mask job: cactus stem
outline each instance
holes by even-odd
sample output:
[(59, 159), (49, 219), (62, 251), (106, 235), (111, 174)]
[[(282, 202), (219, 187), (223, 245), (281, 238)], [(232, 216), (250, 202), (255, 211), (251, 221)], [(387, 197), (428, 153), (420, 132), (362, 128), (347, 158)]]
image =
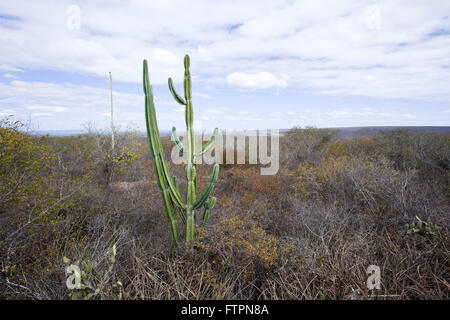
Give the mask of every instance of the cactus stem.
[(172, 130), (172, 137), (175, 142), (176, 145), (182, 153), (183, 152), (185, 151), (185, 148), (181, 141), (179, 139), (176, 133), (176, 127), (173, 127)]

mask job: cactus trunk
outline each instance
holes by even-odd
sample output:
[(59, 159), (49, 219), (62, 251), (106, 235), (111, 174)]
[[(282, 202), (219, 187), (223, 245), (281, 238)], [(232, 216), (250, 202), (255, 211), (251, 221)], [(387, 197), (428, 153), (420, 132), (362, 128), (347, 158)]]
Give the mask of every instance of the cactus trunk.
[(195, 148), (195, 138), (193, 130), (193, 110), (191, 96), (192, 96), (191, 77), (189, 69), (190, 65), (189, 56), (186, 55), (184, 59), (185, 74), (184, 77), (184, 88), (186, 108), (185, 109), (185, 117), (187, 133), (188, 147), (187, 153), (188, 153), (186, 170), (187, 182), (188, 184), (186, 193), (187, 205), (187, 210), (186, 214), (187, 218), (186, 227), (186, 245), (191, 246), (195, 238), (195, 212), (192, 208), (195, 201), (196, 191), (196, 172), (194, 152)]

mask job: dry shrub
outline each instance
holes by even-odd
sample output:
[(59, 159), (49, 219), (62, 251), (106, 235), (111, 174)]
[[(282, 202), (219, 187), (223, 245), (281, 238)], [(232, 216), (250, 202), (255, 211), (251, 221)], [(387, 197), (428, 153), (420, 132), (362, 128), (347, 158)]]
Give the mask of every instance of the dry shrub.
[(233, 217), (224, 217), (220, 219), (219, 223), (199, 237), (198, 246), (211, 255), (212, 262), (223, 267), (225, 271), (229, 269), (241, 272), (244, 279), (252, 279), (264, 276), (269, 271), (283, 264), (288, 263), (293, 259), (292, 253), (293, 247), (287, 243), (283, 243), (279, 238), (269, 234), (257, 224), (258, 223), (245, 216), (237, 215)]
[(306, 162), (304, 161), (312, 162), (322, 157), (326, 150), (325, 145), (336, 140), (338, 136), (338, 130), (328, 129), (307, 128), (303, 129), (299, 128), (294, 128), (287, 132), (281, 141), (280, 148), (280, 159), (281, 163), (284, 163), (287, 168), (292, 170), (297, 166), (299, 162)]
[(239, 283), (239, 277), (231, 273), (226, 274), (218, 272), (217, 268), (205, 258), (205, 256), (198, 252), (194, 254), (187, 252), (159, 252), (153, 248), (144, 248), (139, 245), (135, 245), (131, 251), (130, 261), (131, 269), (127, 274), (127, 279), (124, 280), (124, 299), (131, 299), (239, 299), (243, 298), (236, 289)]
[(222, 174), (223, 184), (219, 186), (217, 186), (229, 194), (234, 192), (243, 194), (254, 193), (261, 195), (262, 197), (271, 196), (277, 196), (281, 189), (281, 181), (279, 177), (275, 175), (261, 175), (259, 169), (252, 167), (237, 167), (225, 170)]
[(45, 197), (46, 190), (42, 186), (45, 180), (45, 178), (52, 175), (52, 167), (55, 166), (56, 158), (50, 147), (45, 144), (46, 137), (37, 138), (23, 132), (26, 129), (22, 123), (7, 118), (5, 119), (0, 119), (0, 214), (8, 207), (20, 204), (27, 201), (31, 197)]
[(301, 163), (294, 174), (297, 178), (296, 188), (298, 197), (306, 200), (321, 201), (325, 203), (337, 203), (354, 212), (369, 214), (376, 216), (395, 213), (403, 213), (409, 205), (410, 185), (414, 180), (414, 172), (402, 172), (393, 168), (389, 160), (380, 157), (377, 161), (364, 157), (356, 157), (341, 156), (337, 157), (330, 157), (314, 165), (305, 166)]
[(224, 170), (221, 175), (221, 183), (216, 186), (215, 194), (218, 196), (218, 209), (224, 208), (227, 212), (222, 212), (222, 216), (231, 216), (237, 213), (244, 215), (258, 222), (260, 226), (274, 234), (278, 235), (275, 229), (279, 228), (284, 223), (283, 216), (288, 213), (287, 208), (288, 204), (285, 190), (287, 186), (283, 184), (283, 180), (281, 175), (261, 175), (259, 169), (254, 167), (242, 167), (244, 166)]

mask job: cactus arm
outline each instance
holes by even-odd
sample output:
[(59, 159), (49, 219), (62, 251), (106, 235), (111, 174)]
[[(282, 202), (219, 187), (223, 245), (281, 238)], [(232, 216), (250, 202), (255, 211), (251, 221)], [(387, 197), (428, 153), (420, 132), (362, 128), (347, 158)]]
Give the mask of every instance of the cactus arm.
[(172, 130), (172, 137), (175, 142), (175, 143), (181, 152), (184, 152), (185, 150), (185, 148), (181, 141), (179, 139), (176, 133), (176, 127), (173, 127)]
[(145, 115), (147, 134), (150, 148), (154, 161), (154, 167), (157, 178), (158, 185), (162, 193), (166, 215), (170, 222), (170, 228), (175, 246), (178, 246), (179, 240), (179, 231), (178, 224), (174, 212), (173, 200), (170, 195), (170, 190), (167, 185), (167, 180), (164, 174), (163, 166), (165, 162), (160, 152), (161, 150), (161, 146), (159, 140), (159, 132), (156, 123), (152, 89), (148, 77), (148, 68), (147, 61), (144, 59), (144, 81), (145, 103)]
[(169, 77), (168, 82), (169, 89), (172, 95), (177, 102), (182, 105), (186, 105), (186, 103), (182, 97), (177, 93), (173, 84), (173, 82), (171, 78), (170, 79)]
[(148, 67), (147, 62), (148, 61), (144, 60), (144, 77), (143, 75), (144, 82), (145, 104), (145, 115), (147, 134), (151, 153), (154, 158), (158, 153), (159, 149), (156, 143), (156, 137), (154, 131), (155, 130), (151, 130), (151, 114), (152, 105), (154, 110), (153, 95), (152, 88), (148, 79)]
[(216, 198), (214, 197), (212, 197), (208, 200), (210, 201), (205, 202), (204, 207), (205, 209), (203, 215), (203, 220), (201, 226), (203, 227), (210, 217), (210, 210), (213, 209), (216, 203)]
[[(194, 178), (194, 191), (197, 196), (198, 186), (198, 181), (197, 174)], [(197, 167), (195, 163), (194, 164), (194, 168), (197, 169)]]
[[(175, 206), (176, 210), (180, 216), (181, 220), (182, 218), (183, 223), (186, 223), (186, 214), (183, 207), (179, 206)], [(173, 178), (174, 185), (177, 190), (179, 190), (179, 188), (177, 178), (175, 175)]]
[(183, 223), (186, 224), (186, 213), (183, 211), (184, 210), (178, 207), (176, 207), (177, 210), (179, 215), (182, 220)]
[(207, 199), (210, 195), (214, 187), (215, 182), (217, 181), (219, 170), (219, 165), (215, 164), (211, 175), (210, 180), (207, 186), (200, 197), (197, 200), (194, 204), (192, 208), (195, 210), (203, 206)]
[(175, 216), (174, 211), (174, 206), (172, 200), (169, 193), (170, 193), (169, 189), (166, 184), (166, 182), (161, 169), (161, 158), (157, 155), (154, 159), (154, 164), (155, 172), (157, 176), (157, 181), (163, 197), (164, 204), (164, 208), (166, 216), (170, 222), (170, 226), (171, 232), (175, 246), (178, 246), (179, 242), (179, 230), (178, 223)]
[(177, 206), (175, 206), (177, 212), (181, 219), (184, 224), (186, 224), (186, 213), (184, 209)]
[(179, 189), (177, 177), (175, 175), (173, 178), (174, 187), (175, 185), (176, 189)]
[(165, 161), (162, 161), (162, 166), (164, 175), (166, 179), (169, 183), (168, 182), (171, 197), (176, 205), (180, 207), (183, 207), (184, 205), (183, 201), (182, 201), (180, 193), (178, 189), (174, 186), (173, 181), (170, 175), (167, 165)]
[(198, 156), (203, 154), (211, 148), (215, 141), (218, 134), (218, 128), (215, 128), (214, 131), (213, 135), (210, 140), (203, 144), (201, 151), (196, 153), (195, 155)]
[(171, 198), (177, 206), (183, 206), (180, 194), (177, 188), (173, 185), (173, 181), (168, 170), (166, 162), (164, 158), (164, 154), (160, 140), (159, 132), (156, 119), (156, 114), (154, 105), (152, 88), (149, 81), (148, 72), (148, 65), (146, 60), (144, 60), (144, 87), (146, 110), (146, 121), (147, 133), (151, 152), (154, 158), (155, 170), (162, 170), (164, 177), (169, 188)]
[(172, 200), (169, 194), (169, 188), (167, 188), (162, 191), (166, 214), (170, 222), (170, 228), (173, 240), (176, 247), (178, 246), (180, 238), (178, 223), (177, 219), (176, 219), (174, 206), (172, 202)]
[(204, 205), (204, 210), (202, 220), (201, 227), (204, 227), (206, 223), (209, 219), (210, 215), (210, 209), (205, 206)]

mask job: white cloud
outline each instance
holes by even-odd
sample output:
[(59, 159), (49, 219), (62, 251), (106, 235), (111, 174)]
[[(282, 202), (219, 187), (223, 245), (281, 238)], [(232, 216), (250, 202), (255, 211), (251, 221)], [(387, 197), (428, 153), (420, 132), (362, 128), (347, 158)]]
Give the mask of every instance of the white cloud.
[(288, 83), (284, 80), (278, 79), (275, 75), (269, 72), (261, 72), (253, 74), (249, 74), (241, 72), (236, 72), (229, 74), (226, 78), (227, 83), (231, 85), (244, 88), (261, 89), (265, 89), (271, 87), (286, 87)]
[(198, 93), (194, 92), (193, 95), (193, 96), (197, 96), (202, 98), (205, 99), (210, 99), (211, 97), (207, 94), (202, 93)]
[(65, 107), (57, 106), (48, 106), (34, 105), (31, 105), (24, 107), (29, 110), (45, 111), (58, 112), (63, 112), (69, 110)]
[[(67, 84), (55, 84), (43, 82), (30, 82), (14, 80), (7, 84), (0, 82), (0, 113), (4, 113), (11, 114), (21, 120), (27, 121), (30, 116), (32, 121), (34, 117), (45, 117), (52, 116), (57, 120), (50, 122), (42, 122), (42, 129), (50, 128), (55, 129), (69, 129), (80, 128), (83, 124), (93, 121), (98, 122), (99, 125), (104, 126), (108, 125), (108, 119), (105, 117), (96, 117), (103, 112), (109, 114), (109, 90), (87, 86)], [(115, 120), (118, 125), (125, 125), (124, 119), (128, 116), (137, 116), (138, 119), (143, 119), (142, 100), (142, 95), (118, 92), (114, 92), (114, 102)], [(146, 128), (142, 122), (141, 127)]]
[(3, 73), (3, 77), (11, 79), (18, 79), (19, 77), (13, 74), (9, 73), (5, 73), (4, 75)]
[(6, 64), (1, 64), (0, 66), (0, 70), (4, 71), (17, 72), (22, 72), (23, 70), (19, 68)]
[(327, 116), (333, 118), (346, 118), (350, 119), (355, 118), (361, 119), (362, 118), (375, 118), (379, 119), (382, 118), (397, 119), (402, 118), (407, 118), (411, 119), (416, 117), (410, 113), (400, 112), (388, 112), (381, 110), (377, 110), (369, 111), (363, 109), (363, 111), (340, 110), (336, 110), (329, 112), (323, 114)]
[(50, 117), (54, 115), (55, 114), (49, 113), (31, 113), (30, 115), (33, 117)]
[(231, 109), (227, 107), (220, 107), (216, 108), (209, 108), (204, 111), (207, 114), (221, 115), (227, 113), (228, 113), (233, 109)]
[(168, 101), (160, 100), (155, 97), (154, 96), (155, 103), (158, 105), (162, 105), (167, 106), (165, 105), (172, 106), (178, 106), (179, 104), (173, 101)]
[[(192, 68), (198, 76), (220, 83), (230, 76), (230, 69), (239, 70), (238, 83), (248, 88), (282, 87), (287, 85), (300, 87), (319, 94), (350, 95), (391, 98), (421, 98), (450, 100), (450, 93), (447, 84), (450, 77), (449, 61), (450, 51), (449, 20), (450, 2), (446, 0), (427, 1), (362, 1), (358, 0), (286, 1), (252, 0), (243, 2), (225, 1), (220, 4), (206, 0), (190, 1), (134, 1), (111, 3), (106, 8), (101, 0), (81, 3), (81, 24), (79, 30), (68, 30), (66, 26), (68, 17), (66, 10), (70, 3), (46, 1), (34, 2), (17, 0), (2, 3), (1, 13), (18, 18), (7, 22), (9, 27), (0, 24), (1, 70), (12, 71), (49, 69), (70, 72), (80, 72), (104, 77), (110, 70), (116, 80), (137, 83), (141, 82), (142, 59), (148, 58), (152, 84), (165, 84), (169, 75), (177, 82), (182, 81), (182, 58), (186, 52), (192, 55)], [(280, 79), (274, 75), (287, 75)]]
[(213, 59), (213, 55), (211, 51), (201, 46), (198, 46), (198, 49), (197, 49), (199, 57), (202, 61), (211, 61)]

